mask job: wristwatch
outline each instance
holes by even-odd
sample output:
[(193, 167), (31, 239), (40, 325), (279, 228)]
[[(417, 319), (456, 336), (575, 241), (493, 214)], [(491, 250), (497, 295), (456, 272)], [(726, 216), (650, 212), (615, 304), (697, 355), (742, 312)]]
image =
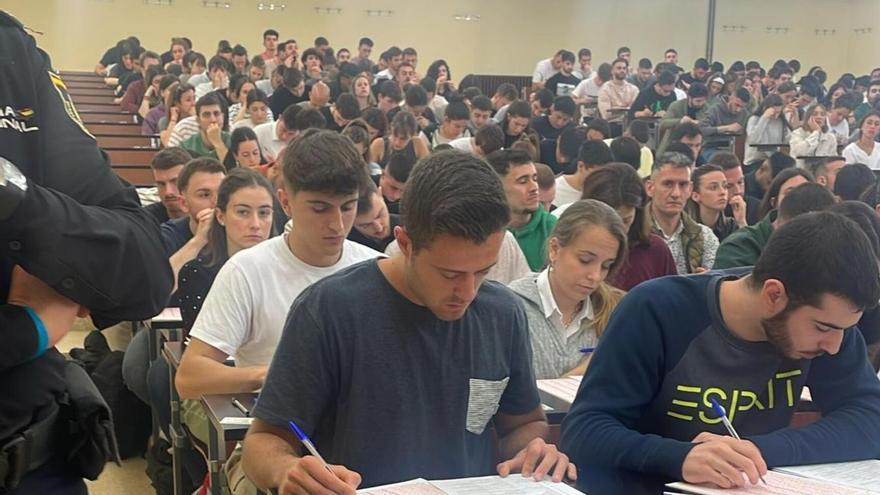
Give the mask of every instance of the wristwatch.
[(0, 221), (8, 219), (24, 198), (27, 190), (27, 179), (21, 171), (15, 165), (5, 158), (0, 157)]

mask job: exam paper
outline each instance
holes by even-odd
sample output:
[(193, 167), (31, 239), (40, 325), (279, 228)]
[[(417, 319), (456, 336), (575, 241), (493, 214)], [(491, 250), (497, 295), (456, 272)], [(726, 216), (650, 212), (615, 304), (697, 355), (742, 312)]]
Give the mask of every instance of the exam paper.
[(776, 468), (775, 471), (838, 484), (861, 489), (880, 494), (880, 460), (867, 460), (861, 461), (786, 467)]
[(865, 490), (846, 487), (841, 485), (803, 478), (773, 471), (769, 471), (764, 477), (768, 485), (760, 483), (736, 489), (724, 489), (679, 482), (666, 485), (670, 488), (698, 495), (832, 495), (868, 495), (872, 493)]
[(429, 482), (423, 479), (415, 479), (409, 481), (360, 490), (356, 490), (358, 494), (384, 495), (446, 495), (443, 491), (433, 485)]
[(553, 483), (549, 481), (538, 482), (531, 478), (524, 478), (518, 474), (502, 478), (498, 476), (493, 476), (447, 480), (429, 481), (422, 479), (417, 479), (399, 483), (366, 489), (358, 490), (357, 494), (372, 495), (582, 495), (580, 491), (561, 483)]
[(441, 488), (443, 492), (449, 495), (508, 495), (512, 494), (533, 495), (581, 495), (581, 492), (563, 483), (554, 483), (550, 481), (536, 481), (532, 478), (526, 478), (516, 473), (505, 478), (493, 476), (436, 481), (431, 482), (436, 486)]

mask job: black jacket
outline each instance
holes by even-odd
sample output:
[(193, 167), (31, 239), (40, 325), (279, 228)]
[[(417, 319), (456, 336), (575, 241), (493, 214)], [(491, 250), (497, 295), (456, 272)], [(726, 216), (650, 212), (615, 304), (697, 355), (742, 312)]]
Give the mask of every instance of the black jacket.
[(12, 267), (18, 265), (63, 295), (89, 309), (95, 324), (102, 328), (118, 321), (145, 319), (157, 314), (166, 304), (173, 283), (156, 221), (140, 207), (137, 192), (112, 172), (106, 155), (98, 148), (94, 138), (83, 125), (60, 77), (52, 71), (50, 61), (15, 19), (0, 10), (0, 110), (0, 155), (20, 169), (28, 179), (27, 194), (10, 217), (0, 222), (0, 338), (4, 348), (0, 362), (0, 441), (27, 424), (34, 410), (48, 403), (63, 385), (60, 355), (52, 349), (34, 360), (38, 342), (34, 325), (22, 307), (6, 304)]

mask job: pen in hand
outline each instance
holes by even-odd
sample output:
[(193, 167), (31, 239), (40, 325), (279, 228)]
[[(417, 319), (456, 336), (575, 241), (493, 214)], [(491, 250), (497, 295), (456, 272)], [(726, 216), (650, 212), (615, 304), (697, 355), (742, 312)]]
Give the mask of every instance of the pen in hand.
[(319, 453), (309, 437), (298, 427), (294, 421), (290, 420), (288, 424), (290, 428), (295, 434), (302, 444), (304, 445), (311, 455), (318, 459), (328, 471), (335, 475), (330, 467)]
[[(742, 440), (727, 417), (725, 409), (719, 404), (715, 398), (711, 398), (710, 401), (714, 410), (721, 420), (723, 424), (728, 431), (731, 436), (738, 440)], [(759, 473), (759, 478), (765, 486), (767, 483)]]

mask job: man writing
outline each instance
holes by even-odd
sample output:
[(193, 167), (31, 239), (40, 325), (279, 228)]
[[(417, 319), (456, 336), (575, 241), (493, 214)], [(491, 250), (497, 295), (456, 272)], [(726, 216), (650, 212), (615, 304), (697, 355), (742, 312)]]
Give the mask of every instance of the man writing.
[[(577, 476), (566, 456), (544, 441), (548, 431), (531, 368), (526, 318), (510, 292), (496, 283), (482, 283), (487, 272), (496, 263), (510, 215), (501, 182), (483, 161), (462, 152), (446, 151), (430, 155), (415, 168), (404, 198), (402, 224), (394, 230), (401, 253), (387, 260), (363, 262), (310, 286), (293, 304), (254, 414), (255, 420), (244, 442), (244, 469), (259, 488), (277, 488), (280, 494), (329, 492), (354, 495), (356, 488), (421, 477), (436, 479), (518, 472), (541, 479), (548, 475), (555, 481)], [(316, 441), (317, 448), (330, 464), (329, 472), (315, 456), (299, 456), (299, 445), (287, 425), (292, 420)], [(490, 420), (495, 422), (501, 458), (510, 459), (496, 466), (491, 461)]]

